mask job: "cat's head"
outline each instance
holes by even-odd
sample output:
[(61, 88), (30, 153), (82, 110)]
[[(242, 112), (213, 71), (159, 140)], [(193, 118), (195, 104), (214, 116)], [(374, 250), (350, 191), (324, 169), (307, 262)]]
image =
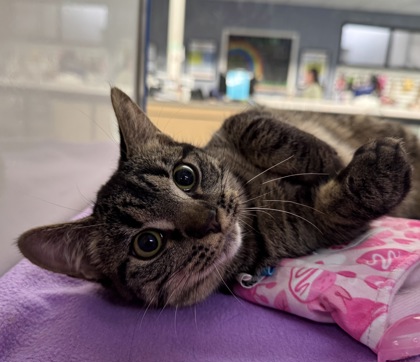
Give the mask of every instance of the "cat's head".
[(100, 189), (92, 215), (79, 221), (37, 228), (28, 231), (18, 238), (18, 245), (23, 255), (37, 265), (52, 271), (90, 280), (102, 281), (109, 284), (125, 298), (139, 300), (151, 306), (176, 305), (189, 305), (204, 299), (220, 285), (241, 245), (239, 218), (241, 203), (240, 185), (223, 164), (202, 150), (191, 145), (177, 142), (158, 130), (134, 102), (120, 90), (113, 88), (111, 92), (112, 102), (120, 128), (120, 160), (118, 168), (108, 182)]

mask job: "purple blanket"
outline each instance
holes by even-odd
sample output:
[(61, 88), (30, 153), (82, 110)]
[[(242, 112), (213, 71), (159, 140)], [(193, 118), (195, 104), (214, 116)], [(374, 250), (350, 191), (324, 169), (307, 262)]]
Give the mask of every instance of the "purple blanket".
[(291, 315), (259, 306), (218, 293), (195, 307), (180, 309), (146, 310), (113, 300), (104, 289), (98, 285), (45, 271), (24, 260), (0, 279), (0, 361), (52, 361), (56, 362), (85, 361), (146, 361), (196, 362), (201, 361), (312, 361), (333, 362), (376, 361), (376, 356), (366, 347), (352, 339), (335, 325), (319, 324)]

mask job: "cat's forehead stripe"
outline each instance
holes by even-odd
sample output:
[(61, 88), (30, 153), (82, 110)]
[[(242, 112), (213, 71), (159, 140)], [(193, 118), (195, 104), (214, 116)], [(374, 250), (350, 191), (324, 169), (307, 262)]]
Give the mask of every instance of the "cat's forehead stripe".
[(126, 277), (128, 262), (129, 261), (127, 257), (119, 266), (117, 269), (117, 274), (119, 279), (121, 283), (126, 284)]
[(187, 158), (189, 154), (196, 150), (197, 149), (193, 146), (189, 144), (181, 144), (182, 150), (182, 157), (183, 159)]
[(146, 183), (136, 182), (132, 180), (126, 179), (122, 179), (120, 183), (120, 188), (121, 192), (119, 196), (120, 202), (124, 202), (133, 203), (137, 204), (137, 206), (146, 205), (154, 201), (154, 194), (150, 192), (150, 188)]
[(166, 171), (163, 167), (153, 166), (148, 166), (143, 168), (142, 168), (139, 173), (142, 175), (149, 175), (161, 177), (165, 177), (169, 178), (170, 176), (167, 170)]
[(121, 223), (122, 223), (131, 228), (138, 229), (142, 229), (144, 224), (140, 221), (132, 214), (127, 210), (123, 210), (120, 208), (115, 207), (114, 210), (115, 215)]

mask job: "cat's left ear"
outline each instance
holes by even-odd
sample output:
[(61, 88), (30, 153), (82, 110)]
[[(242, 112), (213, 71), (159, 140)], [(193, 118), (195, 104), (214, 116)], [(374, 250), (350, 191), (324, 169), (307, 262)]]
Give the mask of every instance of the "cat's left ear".
[(156, 138), (159, 135), (164, 136), (161, 132), (151, 121), (148, 117), (130, 97), (119, 89), (114, 86), (111, 90), (111, 100), (118, 123), (120, 132), (120, 137), (121, 159), (127, 159), (136, 154), (146, 142)]
[(19, 248), (23, 255), (33, 263), (43, 268), (51, 271), (89, 280), (97, 280), (101, 278), (101, 275), (92, 264), (88, 252), (90, 243), (97, 237), (96, 222), (92, 216), (77, 221), (41, 227), (29, 230), (20, 236), (17, 242)]

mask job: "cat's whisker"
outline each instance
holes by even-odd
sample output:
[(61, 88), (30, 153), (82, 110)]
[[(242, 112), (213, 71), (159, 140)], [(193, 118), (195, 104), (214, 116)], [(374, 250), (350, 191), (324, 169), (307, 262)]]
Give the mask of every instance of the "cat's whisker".
[(253, 190), (249, 190), (248, 188), (244, 188), (242, 192), (241, 192), (232, 199), (237, 200), (239, 198), (240, 198), (245, 195), (250, 196), (252, 195), (248, 195), (251, 191), (251, 194)]
[(238, 301), (241, 306), (243, 306), (243, 304), (241, 300), (237, 297), (229, 287), (225, 281), (224, 280), (219, 270), (215, 264), (215, 269), (220, 279), (227, 289), (232, 296)]
[(178, 305), (176, 305), (175, 309), (174, 324), (175, 334), (176, 338), (178, 337), (177, 332), (177, 317)]
[[(188, 282), (190, 278), (195, 274), (191, 273), (185, 273), (185, 275), (181, 278), (176, 286), (173, 290), (172, 292), (167, 299), (167, 300), (159, 315), (160, 316), (163, 311), (166, 307), (169, 304), (170, 300), (176, 291), (182, 290)], [(171, 280), (180, 272), (185, 269), (185, 265), (180, 265), (180, 267), (172, 274), (168, 280), (168, 282)], [(182, 287), (180, 287), (181, 283), (183, 283)]]
[[(243, 191), (239, 193), (239, 194), (234, 197), (234, 200), (238, 200), (236, 199), (240, 198), (245, 195), (248, 197), (252, 197), (253, 196), (252, 194), (257, 190), (249, 189), (248, 187), (244, 187)], [(273, 190), (271, 190), (267, 192), (272, 194)], [(244, 186), (246, 185), (245, 183)], [(257, 197), (259, 197), (258, 195)]]
[(251, 231), (247, 230), (249, 231), (242, 231), (241, 236), (243, 238), (245, 237), (254, 235)]
[(241, 210), (241, 211), (238, 217), (240, 218), (243, 217), (247, 218), (248, 220), (252, 220), (252, 214), (249, 214), (251, 213), (244, 211), (246, 210)]
[[(324, 213), (308, 205), (288, 200), (274, 200), (271, 199), (267, 200), (263, 200), (263, 202), (276, 202), (289, 203), (304, 207), (309, 208), (313, 210), (322, 214), (324, 214)], [(253, 198), (240, 203), (240, 205), (243, 205), (249, 202), (254, 200), (265, 196), (273, 192), (268, 192), (261, 195), (257, 196)]]
[(52, 205), (65, 209), (78, 212), (79, 213), (83, 211), (83, 209), (77, 209), (69, 207), (52, 202), (42, 198), (34, 195), (32, 194), (26, 194), (29, 196), (33, 198), (37, 199), (46, 203)]
[(255, 197), (244, 201), (244, 202), (238, 204), (243, 205), (249, 203), (249, 202), (265, 196), (273, 192), (271, 191), (266, 193), (265, 193), (261, 195)]
[(246, 225), (251, 229), (255, 231), (257, 234), (257, 230), (248, 223), (242, 220), (240, 220), (240, 222)]
[(194, 304), (194, 310), (193, 308), (194, 312), (194, 323), (195, 321), (196, 330), (198, 330), (197, 315), (197, 308), (196, 306), (198, 305)]
[(196, 307), (198, 300), (198, 289), (196, 288), (194, 288), (194, 305), (193, 303), (194, 320), (196, 329), (198, 332), (197, 316), (197, 312)]
[[(252, 215), (246, 214), (244, 214), (240, 216), (239, 219), (240, 222), (253, 222), (253, 218)], [(246, 220), (248, 221), (245, 221)]]
[[(164, 311), (168, 305), (170, 301), (170, 300), (174, 294), (177, 290), (178, 287), (181, 282), (180, 281), (175, 289), (174, 287), (174, 289), (171, 293), (167, 299), (158, 316), (157, 319), (159, 319), (161, 315)], [(185, 277), (185, 276), (181, 279), (182, 282)]]
[(249, 184), (251, 182), (265, 173), (289, 160), (295, 156), (292, 155), (284, 160), (272, 166), (261, 172), (247, 181), (245, 185)]
[(79, 193), (83, 199), (87, 202), (89, 206), (93, 206), (95, 203), (95, 201), (87, 198), (81, 191), (78, 184), (76, 182), (76, 187)]
[[(134, 341), (137, 336), (137, 330), (140, 329), (141, 331), (142, 324), (147, 312), (151, 306), (154, 301), (155, 297), (155, 295), (148, 304), (146, 308), (143, 313), (143, 315), (140, 311), (137, 316), (136, 321), (134, 325), (134, 329), (132, 335), (130, 346), (130, 351), (128, 361), (131, 362), (132, 360), (132, 354), (134, 343)], [(139, 325), (138, 324), (139, 320), (141, 315), (142, 315)]]
[(106, 225), (105, 223), (101, 223), (99, 224), (86, 225), (80, 226), (75, 226), (74, 229), (75, 230), (88, 228), (93, 227), (102, 226)]
[(144, 312), (140, 321), (140, 323), (139, 328), (141, 329), (142, 324), (145, 317), (148, 311), (155, 300), (156, 298), (156, 294), (150, 301), (147, 306)]
[(263, 202), (274, 202), (289, 203), (304, 207), (311, 209), (322, 214), (326, 214), (321, 211), (320, 211), (315, 208), (311, 207), (311, 206), (296, 202), (288, 200), (263, 200)]
[(245, 195), (247, 195), (248, 197), (249, 190), (244, 189), (243, 191), (238, 194), (234, 197), (233, 198), (234, 202), (235, 201), (240, 198), (244, 196)]
[[(75, 225), (73, 228), (73, 230), (75, 230), (87, 228), (100, 226), (107, 225), (104, 223), (97, 223), (99, 224), (81, 225)], [(67, 224), (59, 224), (61, 225), (56, 225), (50, 228), (56, 230), (66, 229), (68, 228)], [(77, 223), (77, 220), (74, 222)]]
[(228, 177), (225, 176), (226, 170), (223, 168), (221, 168), (221, 181), (222, 179), (221, 186), (221, 191), (220, 193), (221, 195), (224, 194), (226, 187), (228, 183)]
[[(163, 309), (168, 305), (171, 299), (177, 291), (181, 290), (186, 284), (189, 278), (190, 277), (188, 273), (185, 273), (180, 279), (168, 297)], [(178, 275), (180, 272), (184, 270), (184, 266), (181, 266), (168, 280), (168, 281), (174, 279), (174, 277)], [(180, 287), (183, 282), (183, 284), (181, 288)]]
[(95, 124), (95, 126), (99, 128), (112, 142), (118, 145), (119, 145), (119, 141), (115, 139), (115, 138), (113, 134), (105, 130), (96, 120), (80, 109), (77, 109), (77, 111), (83, 115), (89, 120)]
[(275, 209), (269, 208), (251, 207), (253, 208), (248, 208), (250, 209), (261, 212), (265, 210), (283, 213), (292, 215), (305, 221), (311, 225), (315, 228), (322, 234), (323, 234), (322, 232), (317, 226), (307, 219), (294, 213), (288, 211)]
[(221, 196), (224, 192), (223, 176), (224, 172), (223, 173), (223, 168), (221, 168), (220, 171), (221, 174), (220, 175), (221, 182), (220, 183), (220, 194)]
[[(264, 211), (260, 208), (247, 208), (247, 210), (255, 212), (259, 211), (260, 212), (265, 214), (269, 216), (275, 220), (275, 217), (268, 212), (266, 211)], [(251, 210), (252, 209), (254, 210)]]
[[(178, 289), (180, 285), (188, 275), (187, 274), (183, 276), (178, 283), (166, 300), (166, 302), (162, 308), (158, 316), (158, 318), (159, 318), (169, 303), (171, 298)], [(181, 265), (178, 269), (174, 271), (170, 277), (168, 278), (167, 283), (168, 283), (173, 279), (183, 270), (184, 270), (184, 265)]]
[[(234, 200), (238, 200), (236, 199), (240, 198), (245, 195), (250, 196), (252, 196), (247, 194), (251, 191), (251, 194), (253, 190), (249, 190), (248, 188), (243, 188), (245, 189), (233, 198)], [(274, 191), (270, 191), (267, 193), (271, 193)], [(260, 197), (261, 196), (257, 196), (256, 198)], [(250, 201), (254, 199), (254, 198), (250, 200), (247, 200)], [(273, 166), (271, 167), (273, 167), (277, 166), (275, 165)], [(247, 184), (249, 182), (248, 180)], [(245, 204), (246, 202), (246, 201), (244, 202)], [(282, 162), (284, 162), (283, 160)], [(246, 186), (246, 183), (245, 184)]]
[(297, 173), (295, 174), (287, 175), (277, 178), (271, 179), (262, 183), (262, 185), (272, 182), (281, 180), (287, 178), (299, 176), (314, 175), (321, 176), (325, 176), (329, 174), (327, 173)]
[(168, 277), (167, 283), (169, 282), (179, 273), (185, 269), (185, 264), (182, 264), (176, 269), (175, 270), (169, 278)]

